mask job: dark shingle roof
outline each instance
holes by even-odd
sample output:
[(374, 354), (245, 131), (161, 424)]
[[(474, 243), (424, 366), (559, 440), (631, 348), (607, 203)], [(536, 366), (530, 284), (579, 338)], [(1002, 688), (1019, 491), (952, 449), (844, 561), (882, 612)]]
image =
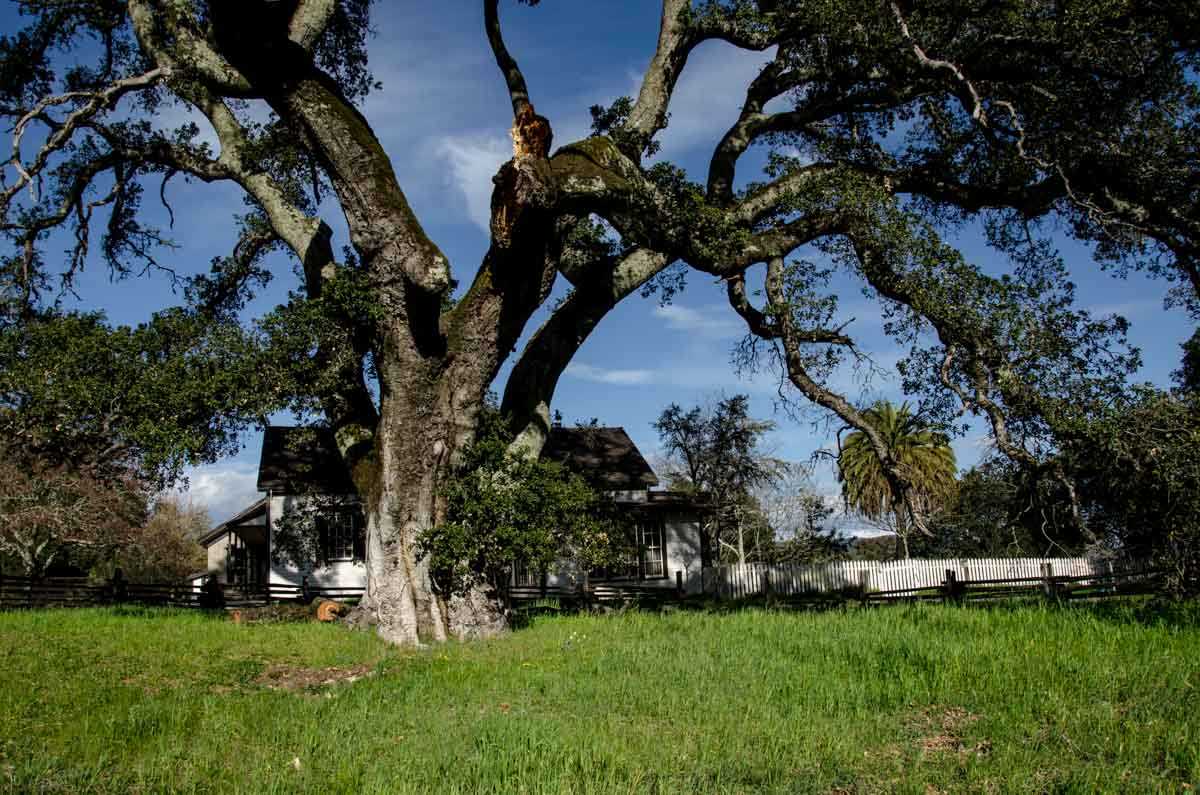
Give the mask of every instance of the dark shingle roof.
[[(326, 429), (273, 426), (265, 430), (257, 486), (259, 490), (289, 493), (315, 492), (334, 493), (353, 493), (354, 489), (350, 475), (337, 453), (332, 433)], [(585, 427), (581, 428), (552, 428), (542, 454), (543, 458), (558, 461), (583, 475), (594, 487), (605, 490), (641, 490), (657, 484), (658, 478), (622, 427)]]
[(552, 428), (542, 454), (543, 458), (560, 462), (584, 476), (594, 487), (604, 490), (639, 490), (657, 485), (658, 479), (632, 440), (622, 427), (596, 427), (562, 428)]
[(334, 494), (346, 494), (355, 492), (351, 477), (340, 456), (331, 431), (323, 428), (271, 426), (265, 429), (257, 485), (258, 490), (290, 493), (319, 492)]

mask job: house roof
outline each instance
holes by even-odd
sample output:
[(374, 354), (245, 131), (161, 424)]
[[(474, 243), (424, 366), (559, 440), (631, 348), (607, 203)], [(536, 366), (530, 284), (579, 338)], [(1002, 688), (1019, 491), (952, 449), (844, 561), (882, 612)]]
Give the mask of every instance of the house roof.
[[(257, 486), (259, 490), (293, 493), (309, 492), (352, 493), (354, 489), (350, 475), (336, 450), (332, 433), (326, 429), (273, 426), (265, 430)], [(658, 479), (625, 430), (620, 427), (596, 427), (564, 428), (556, 427), (551, 430), (542, 454), (543, 458), (560, 462), (584, 476), (594, 487), (606, 490), (639, 490), (657, 485)]]
[(560, 462), (579, 473), (595, 487), (604, 490), (641, 490), (658, 484), (658, 478), (626, 432), (622, 427), (588, 427), (568, 428), (556, 427), (551, 430), (542, 452), (542, 458)]
[[(249, 525), (256, 526), (264, 526), (268, 499), (264, 496), (245, 509), (229, 519), (213, 528), (198, 539), (199, 543), (204, 546), (208, 546), (221, 535), (236, 527)], [(251, 521), (262, 516), (264, 521), (260, 522)]]
[(339, 455), (332, 432), (326, 428), (271, 426), (264, 431), (257, 485), (258, 490), (292, 493), (313, 492), (338, 493), (353, 493), (354, 488), (350, 473)]

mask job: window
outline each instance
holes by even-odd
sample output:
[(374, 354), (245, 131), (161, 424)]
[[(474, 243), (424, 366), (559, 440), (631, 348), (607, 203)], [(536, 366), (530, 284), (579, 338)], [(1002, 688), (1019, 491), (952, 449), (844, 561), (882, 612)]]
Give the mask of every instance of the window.
[(651, 520), (638, 521), (634, 529), (633, 542), (624, 557), (611, 567), (592, 571), (589, 576), (593, 579), (602, 580), (630, 580), (663, 578), (667, 576), (665, 555), (664, 528), (661, 521)]
[(639, 549), (642, 563), (642, 579), (666, 577), (664, 538), (663, 527), (661, 522), (645, 522), (639, 524), (637, 528)]
[(519, 586), (538, 586), (541, 582), (541, 573), (530, 568), (526, 561), (518, 560), (513, 563), (514, 569), (514, 585)]
[(324, 558), (329, 561), (351, 560), (361, 556), (360, 551), (364, 526), (361, 513), (356, 509), (340, 509), (320, 518)]

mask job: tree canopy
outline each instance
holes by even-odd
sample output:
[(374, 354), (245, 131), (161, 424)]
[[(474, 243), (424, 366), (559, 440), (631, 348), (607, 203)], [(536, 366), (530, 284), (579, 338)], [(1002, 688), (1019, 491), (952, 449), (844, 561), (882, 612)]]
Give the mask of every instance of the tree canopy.
[(150, 322), (135, 327), (110, 327), (99, 314), (44, 314), (0, 328), (0, 432), (13, 453), (36, 458), (49, 465), (65, 465), (101, 478), (135, 475), (158, 488), (177, 481), (184, 465), (212, 461), (236, 449), (239, 428), (261, 416), (261, 408), (269, 399), (256, 340), (235, 323), (217, 323), (185, 311), (171, 310), (156, 313)]
[[(246, 199), (235, 249), (190, 283), (189, 304), (211, 317), (227, 316), (245, 305), (269, 274), (263, 256), (278, 248), (295, 260), (300, 281), (293, 298), (261, 324), (293, 367), (280, 382), (282, 404), (319, 410), (367, 502), (367, 599), (385, 637), (401, 642), (492, 632), (504, 617), (479, 613), (490, 601), (440, 593), (413, 542), (446, 514), (440, 487), (473, 437), (485, 394), (560, 275), (573, 287), (516, 357), (501, 401), (518, 447), (535, 452), (546, 438), (553, 392), (566, 365), (610, 309), (636, 291), (677, 289), (689, 271), (718, 277), (748, 332), (743, 364), (774, 367), (784, 399), (810, 402), (859, 432), (898, 494), (916, 486), (889, 448), (881, 424), (839, 390), (830, 375), (839, 363), (866, 355), (847, 331), (827, 282), (835, 270), (852, 276), (881, 308), (890, 334), (910, 352), (900, 367), (908, 388), (943, 425), (970, 411), (987, 420), (999, 451), (1073, 489), (1058, 435), (1089, 410), (1111, 404), (1138, 360), (1124, 343), (1125, 322), (1080, 311), (1049, 234), (1056, 227), (1091, 246), (1100, 269), (1142, 269), (1162, 277), (1173, 301), (1200, 313), (1198, 145), (1200, 6), (1184, 0), (1149, 3), (949, 0), (922, 4), (852, 0), (663, 0), (658, 39), (635, 95), (595, 109), (593, 134), (577, 141), (558, 141), (503, 34), (499, 0), (482, 0), (483, 36), (512, 104), (513, 157), (493, 177), (489, 249), (476, 269), (453, 266), (418, 219), (361, 102), (375, 85), (368, 62), (369, 0), (21, 1), (28, 24), (0, 39), (0, 113), (12, 126), (14, 146), (0, 194), (0, 228), (9, 244), (0, 263), (4, 323), (21, 323), (43, 310), (55, 283), (70, 285), (93, 250), (120, 276), (159, 267), (164, 233), (144, 220), (143, 199), (173, 177), (237, 186)], [(693, 175), (655, 155), (677, 83), (696, 47), (714, 39), (767, 55), (769, 62), (740, 92), (741, 115), (716, 141), (706, 173)], [(1004, 275), (971, 261), (947, 241), (966, 223), (981, 224)], [(181, 106), (204, 117), (218, 140), (211, 148), (191, 121), (164, 130), (165, 111)], [(343, 216), (350, 244), (339, 253), (326, 216)], [(767, 153), (763, 173), (748, 174), (743, 157), (753, 148)], [(46, 247), (60, 228), (74, 241), (64, 257)]]

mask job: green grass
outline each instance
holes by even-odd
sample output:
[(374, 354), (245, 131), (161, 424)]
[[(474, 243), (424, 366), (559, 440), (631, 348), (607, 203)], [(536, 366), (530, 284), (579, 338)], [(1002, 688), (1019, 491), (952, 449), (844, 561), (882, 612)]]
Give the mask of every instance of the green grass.
[[(238, 625), (192, 612), (96, 610), (0, 613), (0, 791), (33, 792), (785, 792), (906, 791), (1001, 792), (1186, 791), (1200, 776), (1200, 614), (1191, 609), (1150, 621), (1128, 608), (966, 608), (920, 606), (822, 612), (639, 613), (545, 618), (500, 640), (401, 653), (365, 634), (317, 624)], [(284, 664), (298, 668), (367, 666), (377, 673), (354, 682), (289, 691), (264, 687), (261, 675)]]

